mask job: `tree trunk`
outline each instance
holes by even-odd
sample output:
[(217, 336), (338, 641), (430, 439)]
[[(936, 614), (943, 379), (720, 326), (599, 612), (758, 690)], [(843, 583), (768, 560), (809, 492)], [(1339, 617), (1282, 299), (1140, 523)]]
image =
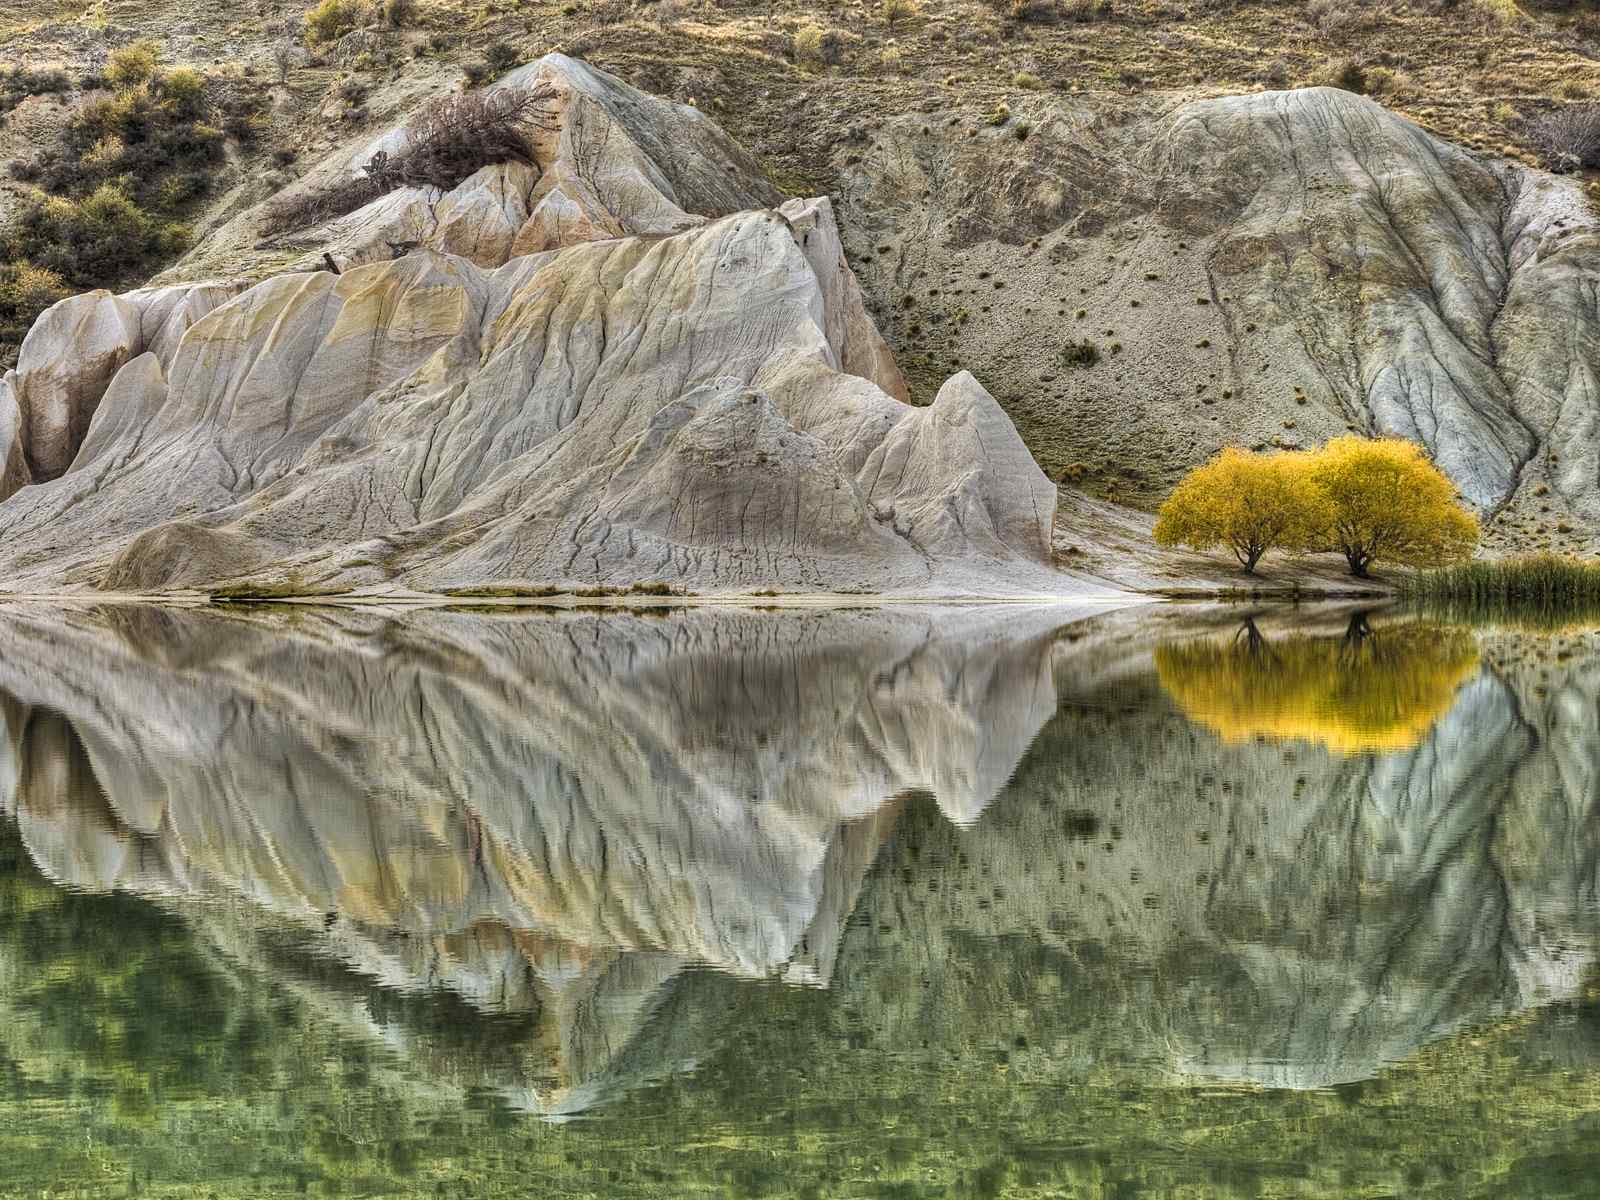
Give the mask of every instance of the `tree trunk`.
[(1365, 552), (1357, 550), (1346, 550), (1345, 553), (1350, 573), (1354, 577), (1363, 579), (1369, 578), (1367, 568), (1369, 557)]

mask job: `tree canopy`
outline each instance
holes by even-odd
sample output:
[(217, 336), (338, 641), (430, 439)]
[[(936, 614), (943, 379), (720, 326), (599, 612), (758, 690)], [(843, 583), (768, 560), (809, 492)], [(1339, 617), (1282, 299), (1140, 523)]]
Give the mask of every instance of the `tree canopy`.
[(1422, 448), (1410, 441), (1342, 436), (1315, 451), (1251, 452), (1229, 447), (1185, 477), (1161, 507), (1154, 530), (1155, 541), (1163, 546), (1186, 545), (1198, 550), (1227, 545), (1246, 572), (1251, 573), (1269, 549), (1337, 551), (1345, 556), (1352, 575), (1365, 578), (1372, 564), (1381, 560), (1422, 567), (1440, 565), (1468, 556), (1479, 538), (1476, 518), (1461, 505), (1449, 480), (1430, 462)]
[(1352, 575), (1365, 577), (1371, 564), (1381, 559), (1418, 567), (1432, 567), (1467, 557), (1476, 545), (1479, 533), (1477, 519), (1457, 501), (1455, 488), (1416, 444), (1402, 439), (1367, 439), (1345, 435), (1334, 439), (1313, 456), (1312, 479), (1318, 492), (1326, 499), (1331, 520), (1327, 544), (1345, 555)]
[(1305, 549), (1326, 525), (1326, 515), (1311, 483), (1309, 456), (1298, 451), (1257, 454), (1230, 447), (1185, 477), (1160, 509), (1154, 531), (1155, 540), (1163, 546), (1186, 545), (1201, 551), (1222, 544), (1230, 549), (1246, 572), (1253, 572), (1260, 558), (1270, 549)]

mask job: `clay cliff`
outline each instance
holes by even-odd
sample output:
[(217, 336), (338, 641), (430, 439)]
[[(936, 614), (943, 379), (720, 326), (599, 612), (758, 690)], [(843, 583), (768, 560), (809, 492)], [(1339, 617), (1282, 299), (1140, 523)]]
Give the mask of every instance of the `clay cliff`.
[(359, 176), (375, 154), (404, 152), (407, 125), (349, 137), (291, 186), (213, 229), (159, 285), (119, 296), (89, 292), (44, 313), (0, 387), (0, 568), (14, 589), (200, 590), (252, 594), (612, 588), (980, 595), (1108, 590), (1051, 564), (1122, 560), (1114, 532), (1141, 519), (1078, 493), (1149, 508), (1184, 471), (1226, 444), (1308, 446), (1349, 429), (1421, 441), (1485, 521), (1490, 550), (1597, 547), (1600, 483), (1593, 432), (1600, 415), (1600, 231), (1579, 182), (1455, 147), (1364, 97), (1325, 87), (1209, 98), (1031, 95), (992, 114), (911, 112), (840, 137), (836, 198), (784, 199), (746, 152), (696, 109), (651, 97), (579, 61), (555, 53), (501, 78), (492, 89), (552, 88), (554, 97), (519, 160), (486, 165), (452, 188), (402, 186), (345, 216), (281, 228), (283, 205)]
[[(781, 590), (939, 594), (1074, 593), (1097, 586), (1051, 569), (1055, 492), (994, 400), (970, 373), (956, 373), (926, 408), (908, 406), (906, 385), (865, 309), (826, 198), (783, 201), (747, 156), (695, 109), (656, 100), (574, 60), (555, 54), (505, 77), (495, 87), (552, 90), (544, 124), (527, 134), (527, 161), (489, 164), (450, 190), (405, 186), (324, 225), (261, 235), (274, 209), (261, 205), (216, 233), (190, 266), (220, 254), (259, 278), (77, 296), (50, 309), (32, 329), (0, 391), (10, 497), (0, 508), (0, 570), (11, 589), (89, 588), (319, 594), (365, 590), (649, 588), (700, 591)], [(406, 126), (336, 154), (296, 186), (307, 193), (358, 173), (379, 152), (406, 144)]]
[(1455, 147), (1364, 97), (1330, 87), (1182, 101), (1030, 96), (991, 116), (902, 114), (839, 154), (846, 247), (892, 343), (923, 347), (922, 370), (957, 360), (993, 385), (1047, 472), (1128, 504), (1153, 505), (1183, 472), (1223, 446), (1313, 446), (1347, 430), (1420, 441), (1487, 521), (1490, 546), (1594, 548), (1600, 528), (1600, 479), (1593, 434), (1600, 415), (1600, 229), (1581, 182)]

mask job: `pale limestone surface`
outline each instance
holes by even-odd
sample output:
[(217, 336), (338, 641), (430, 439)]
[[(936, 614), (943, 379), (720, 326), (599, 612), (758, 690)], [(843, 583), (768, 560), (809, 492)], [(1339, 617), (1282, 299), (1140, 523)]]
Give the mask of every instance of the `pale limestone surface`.
[(0, 470), (0, 500), (4, 500), (33, 479), (27, 462), (24, 447), (24, 437), (21, 412), (17, 401), (14, 372), (8, 371), (0, 379), (0, 454), (3, 458), (3, 466)]
[[(213, 262), (226, 262), (230, 270), (250, 269), (252, 261), (278, 269), (314, 269), (326, 250), (343, 267), (392, 257), (392, 245), (409, 243), (462, 256), (490, 268), (510, 259), (591, 240), (676, 233), (735, 212), (771, 207), (783, 199), (750, 156), (698, 110), (644, 94), (581, 61), (551, 53), (500, 78), (490, 88), (553, 88), (544, 127), (528, 131), (528, 161), (488, 165), (449, 191), (419, 186), (398, 189), (354, 212), (315, 227), (260, 235), (268, 205), (257, 205), (211, 235), (178, 269), (207, 271)], [(288, 189), (288, 196), (358, 175), (376, 152), (397, 153), (406, 145), (405, 120), (375, 137), (366, 137), (329, 156)]]
[[(293, 234), (309, 265), (331, 252), (345, 271), (293, 270), (257, 282), (75, 298), (50, 311), (29, 339), (18, 374), (22, 410), (73, 413), (47, 444), (52, 468), (0, 510), (0, 575), (14, 589), (219, 590), (267, 594), (660, 586), (695, 592), (799, 591), (936, 595), (1070, 595), (1115, 589), (1052, 569), (1055, 493), (992, 398), (970, 373), (956, 374), (929, 410), (906, 405), (907, 385), (866, 310), (826, 198), (784, 203), (745, 154), (696, 110), (650, 98), (582, 64), (555, 54), (509, 75), (496, 86), (551, 84), (558, 128), (531, 135), (528, 161), (485, 168), (446, 195), (406, 188), (322, 228)], [(302, 188), (345, 175), (405, 138), (404, 125), (313, 170)]]
[(24, 451), (34, 477), (47, 480), (61, 474), (69, 465), (103, 393), (118, 369), (136, 353), (141, 340), (139, 311), (129, 300), (99, 289), (64, 300), (43, 313), (24, 338), (13, 385), (20, 416)]
[(688, 589), (949, 592), (1075, 592), (1091, 586), (1049, 569), (1054, 494), (1002, 413), (974, 378), (958, 375), (932, 409), (910, 409), (864, 378), (845, 373), (827, 329), (850, 330), (848, 289), (824, 287), (784, 217), (768, 211), (725, 218), (673, 237), (588, 242), (486, 271), (461, 258), (423, 251), (344, 272), (275, 276), (215, 309), (183, 334), (166, 375), (142, 357), (118, 375), (74, 469), (0, 507), (13, 581), (22, 586), (89, 585), (129, 590), (230, 585), (267, 591), (324, 592), (364, 587), (575, 586), (661, 582)]

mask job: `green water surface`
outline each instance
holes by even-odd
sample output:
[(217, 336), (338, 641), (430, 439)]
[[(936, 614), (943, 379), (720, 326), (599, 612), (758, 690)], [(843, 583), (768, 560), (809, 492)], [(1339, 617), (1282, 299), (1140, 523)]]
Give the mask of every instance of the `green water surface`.
[(1276, 610), (1005, 611), (321, 614), (15, 609), (0, 616), (0, 1196), (1578, 1197), (1600, 1192), (1600, 817), (1600, 633), (1443, 623), (1379, 612)]

